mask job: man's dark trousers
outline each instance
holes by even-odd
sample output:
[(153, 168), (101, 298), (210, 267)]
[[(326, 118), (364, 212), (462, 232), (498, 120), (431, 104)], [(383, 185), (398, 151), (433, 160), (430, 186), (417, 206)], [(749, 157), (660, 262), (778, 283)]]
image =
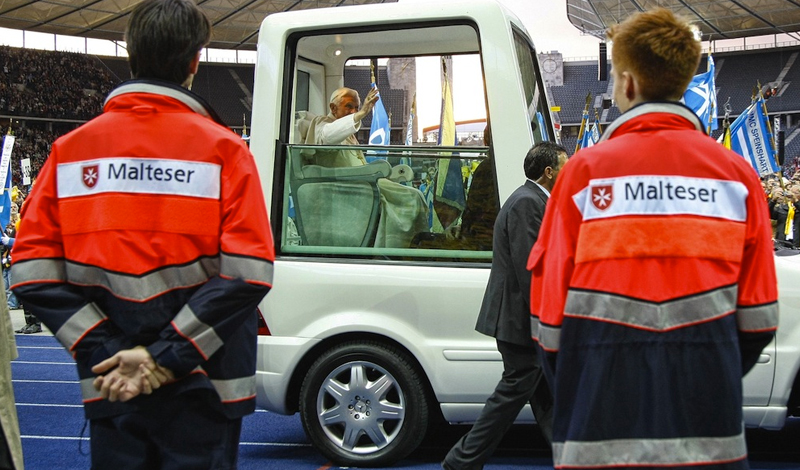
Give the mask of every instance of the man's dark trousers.
[(209, 397), (210, 390), (198, 389), (162, 399), (139, 411), (112, 417), (91, 420), (92, 470), (236, 470), (242, 418), (228, 419), (217, 410)]
[(442, 462), (445, 469), (463, 470), (482, 469), (526, 403), (530, 403), (540, 428), (549, 444), (552, 437), (552, 415), (553, 401), (552, 396), (542, 372), (536, 346), (526, 347), (503, 341), (497, 339), (497, 347), (502, 356), (504, 367), (503, 375), (494, 392), (488, 399), (482, 412), (470, 431), (455, 444)]

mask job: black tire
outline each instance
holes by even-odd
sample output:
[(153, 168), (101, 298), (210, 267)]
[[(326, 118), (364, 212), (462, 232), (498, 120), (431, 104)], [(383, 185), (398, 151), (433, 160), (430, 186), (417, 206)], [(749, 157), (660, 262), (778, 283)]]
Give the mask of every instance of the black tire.
[(340, 466), (373, 467), (390, 465), (403, 458), (416, 449), (424, 437), (428, 421), (428, 402), (420, 375), (406, 353), (397, 348), (372, 341), (353, 341), (338, 345), (326, 351), (312, 364), (303, 382), (300, 393), (300, 414), (305, 431), (316, 448), (330, 460)]

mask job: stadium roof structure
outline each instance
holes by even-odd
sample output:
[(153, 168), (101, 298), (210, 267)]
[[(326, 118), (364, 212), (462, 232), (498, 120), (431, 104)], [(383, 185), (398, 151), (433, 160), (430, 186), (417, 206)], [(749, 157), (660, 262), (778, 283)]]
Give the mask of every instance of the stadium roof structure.
[(607, 28), (622, 21), (633, 13), (659, 7), (665, 7), (682, 16), (696, 22), (702, 33), (702, 39), (708, 41), (787, 33), (795, 39), (800, 39), (800, 0), (567, 0), (567, 15), (570, 22), (582, 32), (604, 39)]
[[(122, 41), (128, 15), (141, 0), (0, 0), (0, 27), (54, 34)], [(213, 26), (211, 48), (254, 50), (256, 46), (258, 30), (263, 19), (269, 14), (286, 11), (349, 5), (396, 2), (398, 0), (196, 0), (199, 6), (209, 18)]]

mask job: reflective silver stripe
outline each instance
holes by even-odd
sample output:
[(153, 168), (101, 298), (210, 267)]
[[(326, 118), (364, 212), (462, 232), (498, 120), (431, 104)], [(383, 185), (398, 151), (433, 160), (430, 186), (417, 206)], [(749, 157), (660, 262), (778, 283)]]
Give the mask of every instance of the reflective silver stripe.
[(222, 402), (233, 402), (245, 400), (254, 397), (256, 393), (256, 386), (255, 375), (247, 377), (224, 380), (211, 380), (212, 383), (219, 395)]
[(543, 349), (553, 352), (559, 351), (560, 343), (561, 328), (559, 327), (551, 326), (540, 323), (539, 326), (539, 343)]
[(668, 466), (722, 463), (740, 460), (746, 457), (746, 449), (744, 431), (740, 435), (721, 437), (691, 437), (667, 439), (625, 439), (598, 441), (578, 441), (554, 442), (552, 446), (554, 464), (556, 468), (562, 467), (649, 466)]
[(222, 341), (211, 326), (201, 321), (195, 314), (187, 304), (178, 313), (173, 320), (173, 325), (179, 333), (193, 343), (206, 360), (225, 344)]
[(70, 350), (73, 350), (77, 344), (85, 334), (107, 318), (94, 303), (89, 303), (70, 316), (70, 318), (56, 331), (55, 335), (58, 340)]
[(94, 377), (90, 378), (80, 379), (80, 384), (83, 402), (94, 401), (102, 398), (100, 392), (95, 389), (93, 385), (95, 378)]
[(733, 312), (736, 308), (737, 286), (729, 286), (700, 294), (661, 303), (657, 303), (623, 297), (612, 294), (569, 290), (564, 315), (608, 321), (634, 327), (657, 331), (666, 331), (714, 319)]
[(531, 323), (531, 338), (538, 342), (539, 340), (539, 333), (540, 323), (538, 317), (534, 316), (531, 316), (530, 325)]
[(737, 306), (736, 318), (738, 329), (742, 331), (761, 331), (774, 329), (778, 326), (779, 316), (779, 307), (777, 302), (769, 304), (749, 307)]
[(136, 301), (144, 301), (174, 289), (190, 287), (204, 283), (210, 278), (219, 274), (219, 258), (202, 258), (194, 262), (181, 266), (171, 266), (140, 276), (112, 272), (96, 267), (67, 262), (67, 275), (69, 282), (79, 285), (105, 287), (116, 297)]
[(255, 282), (272, 286), (273, 274), (273, 264), (265, 260), (249, 257), (238, 256), (222, 253), (220, 257), (221, 261), (220, 274), (223, 276)]
[(705, 127), (699, 117), (688, 108), (676, 103), (647, 103), (635, 107), (624, 113), (610, 124), (603, 133), (601, 137), (600, 142), (608, 140), (617, 129), (629, 121), (642, 115), (652, 113), (665, 113), (678, 115), (688, 120), (700, 131), (705, 133)]
[(67, 278), (65, 267), (65, 263), (63, 259), (33, 259), (16, 262), (10, 273), (12, 286), (33, 282), (65, 282)]

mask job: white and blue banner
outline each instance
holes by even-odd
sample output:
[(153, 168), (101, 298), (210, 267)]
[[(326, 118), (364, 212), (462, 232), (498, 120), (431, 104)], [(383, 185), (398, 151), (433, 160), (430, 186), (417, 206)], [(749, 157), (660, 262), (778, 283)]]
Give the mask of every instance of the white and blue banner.
[(712, 57), (708, 56), (708, 68), (707, 72), (694, 76), (683, 96), (683, 100), (686, 105), (696, 113), (708, 130), (716, 130), (718, 127), (717, 101), (715, 83), (715, 65)]
[(600, 131), (599, 122), (596, 118), (591, 127), (585, 130), (583, 138), (581, 144), (581, 148), (588, 148), (599, 142), (600, 138)]
[(0, 201), (0, 231), (4, 231), (10, 220), (11, 202), (12, 175), (11, 164), (11, 157), (13, 148), (15, 141), (15, 137), (11, 135), (7, 135), (3, 138), (2, 153), (2, 158), (0, 161), (0, 186), (3, 192)]
[(769, 132), (767, 117), (764, 113), (764, 98), (760, 98), (750, 106), (730, 125), (731, 141), (731, 149), (748, 160), (761, 177), (779, 171), (774, 148), (772, 144), (772, 137)]

